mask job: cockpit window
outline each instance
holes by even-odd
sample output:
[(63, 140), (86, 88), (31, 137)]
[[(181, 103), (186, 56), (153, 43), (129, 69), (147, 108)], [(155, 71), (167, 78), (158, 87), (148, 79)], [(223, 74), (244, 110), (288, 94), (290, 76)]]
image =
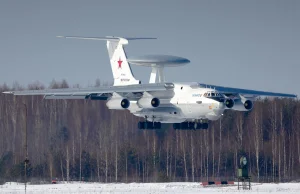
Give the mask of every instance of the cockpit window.
[(221, 97), (223, 96), (219, 93), (211, 92), (206, 92), (208, 93), (204, 93), (203, 96), (206, 97)]
[(217, 101), (222, 102), (224, 101), (224, 98), (222, 94), (220, 93), (212, 92), (208, 92), (203, 95), (203, 96), (207, 98), (210, 98)]

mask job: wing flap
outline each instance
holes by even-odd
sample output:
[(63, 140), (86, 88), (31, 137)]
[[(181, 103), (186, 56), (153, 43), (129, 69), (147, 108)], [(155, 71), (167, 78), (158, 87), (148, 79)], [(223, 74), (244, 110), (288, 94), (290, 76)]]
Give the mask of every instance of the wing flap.
[(44, 99), (85, 99), (89, 97), (85, 95), (84, 95), (46, 95), (45, 94)]

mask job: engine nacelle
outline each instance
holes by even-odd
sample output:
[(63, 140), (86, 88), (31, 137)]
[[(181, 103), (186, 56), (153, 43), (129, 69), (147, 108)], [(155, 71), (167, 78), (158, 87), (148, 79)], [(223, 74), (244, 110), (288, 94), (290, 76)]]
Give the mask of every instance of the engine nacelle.
[(127, 99), (115, 98), (117, 99), (110, 99), (106, 104), (106, 106), (110, 109), (125, 109), (129, 108), (130, 104), (130, 101)]
[(160, 100), (157, 98), (150, 98), (146, 97), (148, 98), (141, 98), (141, 99), (137, 101), (137, 104), (142, 108), (155, 108), (159, 106), (160, 104)]
[(233, 108), (235, 104), (234, 100), (229, 98), (227, 99), (225, 99), (224, 104), (225, 102), (225, 106), (229, 109)]
[(252, 110), (253, 106), (253, 102), (250, 100), (239, 100), (238, 102), (237, 100), (233, 108), (231, 109), (238, 111), (248, 111)]

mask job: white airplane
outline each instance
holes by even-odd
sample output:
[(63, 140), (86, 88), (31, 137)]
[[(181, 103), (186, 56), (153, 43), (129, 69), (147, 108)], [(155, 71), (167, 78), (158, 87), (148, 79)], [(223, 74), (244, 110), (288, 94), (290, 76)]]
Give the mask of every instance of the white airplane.
[(98, 100), (107, 100), (106, 104), (109, 109), (128, 110), (136, 116), (145, 118), (145, 120), (138, 123), (138, 129), (157, 129), (161, 128), (161, 123), (173, 123), (173, 129), (208, 129), (208, 120), (216, 120), (221, 117), (225, 109), (230, 109), (238, 111), (250, 111), (253, 107), (253, 101), (259, 96), (267, 96), (296, 98), (297, 96), (293, 94), (277, 93), (244, 89), (225, 87), (213, 85), (203, 84), (195, 82), (191, 83), (170, 83), (164, 81), (163, 72), (164, 64), (170, 64), (170, 66), (189, 62), (189, 60), (183, 58), (163, 55), (146, 57), (144, 60), (138, 59), (132, 60), (131, 64), (150, 65), (152, 68), (150, 83), (143, 84), (135, 78), (133, 74), (123, 46), (128, 44), (128, 40), (151, 39), (154, 38), (132, 38), (110, 37), (62, 37), (67, 38), (94, 40), (103, 40), (107, 41), (107, 47), (113, 74), (114, 82), (113, 86), (106, 86), (90, 88), (78, 88), (56, 89), (17, 91), (8, 91), (3, 93), (18, 95), (44, 95), (44, 99), (75, 99)]

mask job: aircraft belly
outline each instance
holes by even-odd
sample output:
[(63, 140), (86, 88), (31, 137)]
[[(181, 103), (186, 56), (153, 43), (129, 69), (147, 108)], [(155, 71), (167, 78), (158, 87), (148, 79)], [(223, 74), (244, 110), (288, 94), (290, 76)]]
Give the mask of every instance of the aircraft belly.
[(204, 118), (207, 113), (208, 113), (208, 108), (205, 108), (205, 105), (201, 104), (198, 104), (195, 103), (191, 104), (178, 104), (177, 107), (179, 107), (182, 111), (184, 117), (188, 119), (197, 119)]
[(177, 105), (182, 111), (183, 116), (187, 119), (204, 119), (215, 120), (219, 119), (222, 114), (224, 111), (224, 107), (219, 104), (219, 102), (209, 102), (207, 103), (198, 104), (196, 103), (185, 104), (181, 104)]
[(159, 108), (147, 109), (142, 109), (133, 113), (135, 115), (141, 117), (147, 117), (149, 121), (153, 121), (152, 120), (163, 122), (167, 120), (172, 120), (174, 121), (178, 119), (183, 118), (181, 110), (176, 107), (157, 107)]
[(169, 103), (171, 102), (167, 100), (161, 104), (158, 108), (139, 108), (135, 103), (131, 103), (135, 105), (130, 108), (130, 110), (135, 116), (147, 118), (148, 121), (156, 121), (164, 123), (174, 123), (183, 122), (187, 120), (203, 119), (214, 120), (219, 119), (223, 112), (225, 108), (218, 102), (209, 100), (199, 104), (195, 102), (193, 103), (187, 103), (189, 102), (175, 104)]

